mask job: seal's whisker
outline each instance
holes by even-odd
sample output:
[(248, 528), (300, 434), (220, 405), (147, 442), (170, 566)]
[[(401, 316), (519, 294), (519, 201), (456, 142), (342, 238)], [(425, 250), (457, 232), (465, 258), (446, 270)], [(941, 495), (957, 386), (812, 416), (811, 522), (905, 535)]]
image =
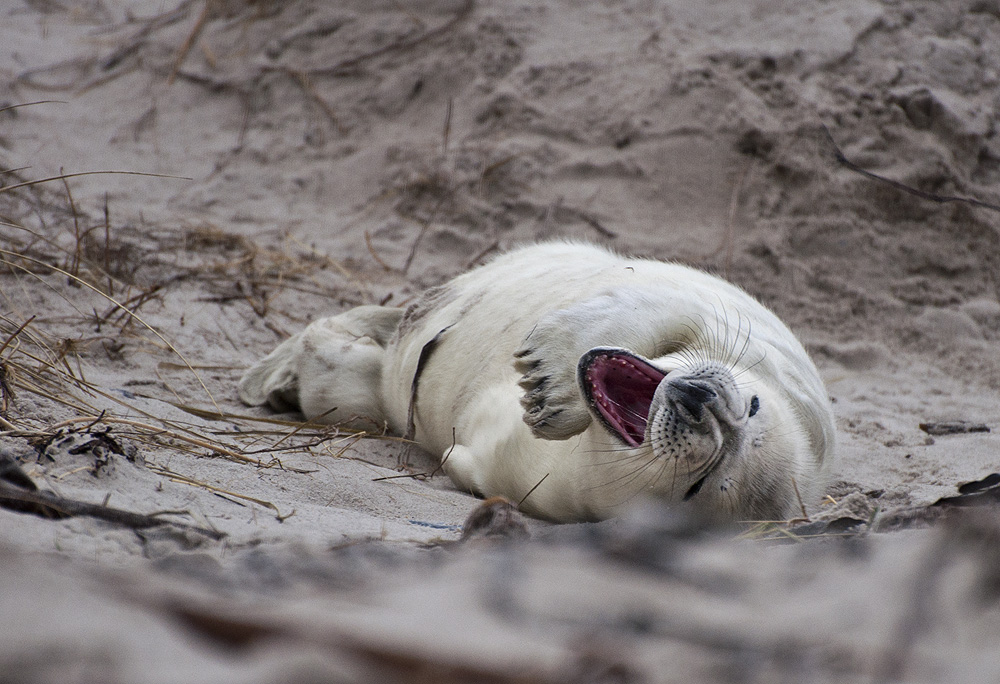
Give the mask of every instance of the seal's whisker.
[(713, 305), (714, 322), (710, 325), (703, 314), (694, 314), (687, 317), (690, 323), (684, 323), (683, 327), (692, 335), (693, 344), (675, 352), (693, 366), (711, 363), (717, 363), (731, 370), (735, 369), (750, 348), (752, 333), (752, 322), (737, 309), (735, 321), (730, 316), (730, 310), (721, 300), (719, 306)]
[(737, 311), (737, 327), (731, 343), (727, 349), (725, 364), (731, 371), (735, 366), (739, 353), (737, 349), (740, 345), (742, 337), (744, 347), (749, 342), (749, 330), (744, 336), (743, 325), (744, 321), (741, 313)]
[(713, 304), (712, 308), (714, 316), (714, 330), (706, 324), (706, 334), (708, 337), (710, 343), (708, 347), (709, 351), (709, 360), (717, 358), (718, 352), (717, 348), (719, 336), (719, 316), (718, 311)]
[[(713, 311), (715, 315), (715, 328), (712, 360), (721, 360), (722, 353), (725, 346), (725, 342), (723, 338), (724, 327), (720, 331), (720, 326), (724, 321), (713, 304)], [(722, 313), (725, 313), (724, 308)]]
[(745, 392), (756, 390), (760, 385), (760, 380), (756, 378), (748, 380), (736, 380), (735, 384), (736, 388), (741, 394)]
[(677, 460), (675, 459), (664, 459), (656, 454), (655, 449), (647, 450), (636, 450), (630, 447), (603, 450), (591, 449), (586, 453), (620, 453), (633, 452), (622, 458), (588, 464), (593, 467), (604, 467), (618, 465), (626, 465), (646, 460), (646, 462), (626, 472), (611, 480), (604, 482), (604, 484), (613, 484), (628, 480), (625, 484), (634, 480), (643, 471), (658, 461), (663, 461), (665, 466), (668, 460)]
[[(659, 459), (662, 461), (656, 469), (652, 473), (648, 481), (640, 488), (635, 491), (630, 498), (633, 498), (643, 491), (654, 488), (663, 476), (670, 464), (669, 459)], [(671, 487), (669, 491), (668, 497), (673, 499), (673, 486), (677, 473), (678, 464), (675, 461), (674, 466), (675, 471), (674, 476), (671, 480)]]
[[(639, 478), (643, 473), (660, 459), (654, 455), (650, 455), (652, 456), (644, 463), (638, 467), (611, 480), (604, 482), (602, 486), (607, 487), (615, 486), (620, 489), (629, 486)], [(646, 485), (644, 485), (632, 493), (633, 497), (642, 491)], [(630, 498), (628, 496), (622, 503)]]
[(705, 346), (704, 350), (700, 350), (702, 363), (709, 363), (715, 358), (716, 354), (715, 348), (717, 335), (712, 329), (707, 322), (703, 320), (704, 329), (703, 330), (703, 334), (705, 342)]
[[(731, 339), (732, 328), (729, 316), (729, 310), (721, 303), (722, 310), (722, 314), (720, 322), (722, 325), (722, 329), (719, 342), (720, 344), (718, 363), (728, 367), (731, 351), (732, 342)], [(736, 331), (737, 339), (739, 331)]]
[(766, 356), (766, 351), (763, 351), (761, 357), (756, 361), (752, 364), (748, 366), (733, 374), (735, 379), (742, 375), (750, 371), (765, 360)]
[[(729, 311), (724, 304), (720, 302), (723, 311), (724, 329), (725, 335), (719, 356), (716, 360), (732, 371), (738, 361), (737, 347), (740, 345), (741, 337), (744, 342), (744, 347), (749, 341), (749, 330), (743, 335), (743, 327), (744, 319), (742, 314), (739, 310), (735, 311), (737, 316), (735, 332), (729, 318)], [(733, 334), (730, 340), (731, 331)]]
[(752, 330), (752, 322), (748, 320), (747, 323), (747, 329), (742, 346), (738, 354), (737, 354), (730, 367), (731, 370), (735, 368), (742, 360), (749, 350)]
[(729, 334), (730, 330), (729, 313), (724, 304), (721, 304), (723, 316), (722, 320), (723, 326), (722, 335), (720, 341), (720, 356), (718, 360), (722, 365), (728, 365), (728, 361), (730, 350)]
[(684, 347), (677, 353), (693, 367), (705, 362), (706, 360), (701, 353), (702, 348), (707, 348), (709, 344), (708, 340), (704, 337), (704, 333), (703, 329), (697, 327), (693, 317), (690, 324), (685, 323), (683, 327), (687, 329), (691, 334), (693, 339), (693, 344)]
[(725, 481), (725, 486), (718, 490), (720, 499), (719, 504), (723, 506), (727, 513), (731, 513), (735, 511), (738, 504), (737, 493), (738, 489), (735, 481), (728, 478)]
[[(677, 482), (677, 478), (679, 465), (678, 460), (680, 459), (674, 459), (673, 462), (674, 466), (674, 470), (671, 479), (670, 488), (669, 492), (672, 499), (675, 495), (674, 487)], [(666, 463), (661, 471), (660, 476), (666, 471)]]
[(641, 455), (635, 455), (625, 458), (618, 459), (587, 464), (585, 467), (591, 467), (589, 468), (623, 465), (628, 465), (633, 462), (637, 462), (649, 456), (649, 454), (645, 454)]
[(787, 429), (780, 431), (777, 429), (784, 426), (773, 426), (763, 431), (763, 434), (772, 437), (789, 437), (791, 436), (807, 434), (807, 430), (802, 426), (792, 424)]
[(704, 316), (699, 313), (698, 317), (701, 321), (700, 335), (699, 336), (702, 343), (697, 346), (697, 351), (704, 354), (701, 358), (702, 362), (708, 362), (713, 354), (712, 348), (714, 343), (711, 335), (710, 328)]
[(619, 454), (629, 452), (634, 452), (641, 448), (633, 447), (629, 445), (623, 444), (619, 446), (611, 446), (607, 448), (602, 448), (592, 447), (582, 451), (582, 453), (593, 454)]
[[(668, 465), (668, 464), (665, 460), (660, 466), (651, 473), (651, 477), (640, 487), (638, 487), (625, 499), (621, 503), (623, 504), (639, 495), (644, 491), (651, 489), (660, 480)], [(671, 497), (672, 495), (672, 486), (671, 488)]]
[(629, 459), (637, 462), (641, 461), (641, 464), (609, 480), (603, 480), (597, 481), (589, 488), (609, 487), (613, 485), (627, 485), (636, 474), (648, 467), (650, 463), (656, 460), (656, 456), (649, 454), (642, 454), (648, 458), (640, 459)]
[[(608, 461), (603, 461), (586, 464), (586, 467), (597, 467), (627, 463), (630, 461), (639, 460), (649, 455), (646, 451), (642, 450), (624, 457)], [(585, 453), (594, 454), (621, 454), (630, 451), (635, 451), (631, 448), (621, 448), (617, 449), (613, 448), (608, 450), (590, 449)]]

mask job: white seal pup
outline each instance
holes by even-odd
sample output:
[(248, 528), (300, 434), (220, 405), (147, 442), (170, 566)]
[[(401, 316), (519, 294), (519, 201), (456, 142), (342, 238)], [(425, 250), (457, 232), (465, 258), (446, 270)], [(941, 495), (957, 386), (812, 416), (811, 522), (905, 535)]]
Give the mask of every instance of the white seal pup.
[(799, 515), (803, 503), (817, 500), (833, 457), (834, 427), (829, 400), (816, 370), (799, 341), (775, 315), (741, 289), (708, 274), (676, 264), (622, 257), (592, 245), (550, 243), (516, 249), (425, 293), (407, 309), (364, 306), (312, 323), (250, 369), (239, 382), (240, 399), (251, 405), (269, 404), (277, 410), (300, 409), (309, 420), (380, 429), (410, 438), (443, 460), (443, 469), (459, 487), (483, 496), (502, 496), (520, 504), (524, 512), (558, 522), (609, 518), (636, 495), (647, 494), (727, 520), (782, 520)]

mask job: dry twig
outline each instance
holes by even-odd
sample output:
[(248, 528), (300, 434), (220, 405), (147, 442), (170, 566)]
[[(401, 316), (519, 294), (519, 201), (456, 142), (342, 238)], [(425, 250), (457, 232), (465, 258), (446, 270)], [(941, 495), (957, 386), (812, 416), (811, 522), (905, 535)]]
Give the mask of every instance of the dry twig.
[(944, 195), (923, 191), (896, 180), (869, 171), (848, 160), (835, 141), (828, 127), (821, 125), (829, 143), (832, 147), (836, 161), (849, 170), (876, 181), (880, 182), (917, 197), (939, 203), (952, 203), (956, 202), (1000, 212), (1000, 205), (995, 204), (972, 198), (960, 196)]
[(0, 481), (0, 507), (18, 511), (31, 513), (54, 519), (83, 516), (96, 518), (114, 524), (137, 530), (169, 525), (197, 532), (216, 540), (224, 539), (225, 533), (219, 531), (166, 520), (152, 516), (107, 506), (88, 503), (41, 491), (32, 491)]

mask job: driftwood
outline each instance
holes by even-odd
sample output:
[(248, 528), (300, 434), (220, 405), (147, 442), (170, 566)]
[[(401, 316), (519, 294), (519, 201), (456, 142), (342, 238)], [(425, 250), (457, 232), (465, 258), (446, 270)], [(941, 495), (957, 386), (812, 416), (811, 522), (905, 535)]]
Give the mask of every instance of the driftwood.
[(165, 520), (154, 515), (148, 515), (102, 505), (89, 503), (67, 498), (48, 492), (38, 490), (34, 483), (12, 459), (1, 459), (0, 464), (0, 507), (19, 512), (29, 513), (52, 519), (61, 519), (80, 516), (96, 518), (117, 525), (137, 530), (169, 525), (197, 532), (218, 541), (225, 537), (225, 533), (216, 530)]

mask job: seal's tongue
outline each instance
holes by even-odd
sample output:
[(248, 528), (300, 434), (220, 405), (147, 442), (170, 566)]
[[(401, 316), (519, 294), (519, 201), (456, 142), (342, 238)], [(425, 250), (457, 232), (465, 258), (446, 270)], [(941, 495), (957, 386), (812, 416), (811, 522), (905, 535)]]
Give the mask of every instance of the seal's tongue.
[(581, 359), (579, 368), (586, 401), (599, 413), (607, 426), (631, 446), (639, 446), (643, 441), (650, 408), (656, 389), (666, 374), (639, 357), (620, 349), (597, 348), (590, 351)]

